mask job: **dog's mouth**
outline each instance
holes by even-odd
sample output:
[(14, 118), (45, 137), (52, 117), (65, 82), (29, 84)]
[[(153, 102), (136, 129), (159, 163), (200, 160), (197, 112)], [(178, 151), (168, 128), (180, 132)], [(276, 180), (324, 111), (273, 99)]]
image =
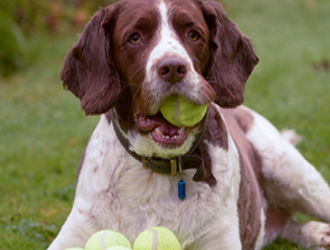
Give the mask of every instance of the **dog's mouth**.
[(172, 149), (177, 148), (183, 145), (187, 138), (190, 127), (179, 127), (175, 126), (167, 121), (159, 111), (156, 115), (151, 115), (145, 116), (141, 114), (137, 114), (137, 124), (139, 129), (144, 133), (149, 133), (155, 143), (164, 148)]

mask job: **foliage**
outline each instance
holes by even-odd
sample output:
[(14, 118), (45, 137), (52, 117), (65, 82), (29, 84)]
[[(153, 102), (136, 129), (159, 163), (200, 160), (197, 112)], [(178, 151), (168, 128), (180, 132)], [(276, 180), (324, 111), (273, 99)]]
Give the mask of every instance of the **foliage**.
[(61, 0), (46, 1), (36, 0), (14, 0), (8, 1), (4, 0), (0, 0), (0, 76), (7, 76), (24, 67), (31, 61), (30, 40), (31, 34), (42, 33), (56, 35), (70, 31), (85, 24), (88, 20), (91, 14), (95, 12), (100, 6), (105, 6), (114, 1), (99, 0), (95, 1), (87, 0), (77, 0), (73, 1)]
[(20, 67), (21, 62), (19, 58), (21, 57), (24, 50), (25, 50), (26, 42), (22, 31), (8, 12), (8, 9), (2, 1), (0, 1), (0, 61), (0, 75), (9, 75), (15, 69)]

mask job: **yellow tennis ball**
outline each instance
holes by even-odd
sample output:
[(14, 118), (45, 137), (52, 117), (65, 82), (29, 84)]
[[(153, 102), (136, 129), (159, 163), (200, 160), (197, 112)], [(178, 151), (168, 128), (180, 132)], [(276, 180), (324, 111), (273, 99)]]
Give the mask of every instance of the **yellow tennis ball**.
[(85, 250), (105, 250), (108, 248), (116, 246), (122, 246), (131, 249), (131, 247), (130, 243), (126, 237), (120, 233), (115, 231), (109, 230), (103, 230), (97, 232), (90, 237), (85, 246)]
[(160, 110), (164, 118), (169, 122), (175, 126), (180, 127), (190, 127), (195, 125), (202, 120), (207, 110), (208, 104), (202, 105), (197, 105), (192, 103), (181, 95), (171, 95), (164, 99), (161, 105)]
[(174, 234), (174, 233), (169, 230), (169, 229), (162, 227), (154, 227), (146, 230), (141, 233), (136, 239), (134, 243), (133, 250), (151, 250), (155, 249), (160, 250), (181, 250), (181, 246), (178, 240)]
[(115, 247), (111, 247), (105, 250), (131, 250), (133, 249), (122, 246), (113, 246)]

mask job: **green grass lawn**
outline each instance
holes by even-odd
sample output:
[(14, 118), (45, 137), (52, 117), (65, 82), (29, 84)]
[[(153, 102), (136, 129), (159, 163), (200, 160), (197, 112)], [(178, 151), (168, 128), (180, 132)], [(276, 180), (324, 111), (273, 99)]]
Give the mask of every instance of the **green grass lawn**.
[[(72, 34), (58, 37), (53, 36), (35, 35), (29, 41), (31, 52), (29, 67), (7, 79), (0, 79), (0, 249), (45, 249), (56, 235), (70, 211), (74, 195), (76, 170), (83, 150), (99, 118), (95, 117), (86, 117), (80, 107), (79, 100), (62, 89), (59, 74), (66, 52), (76, 40), (76, 35)], [(260, 60), (247, 85), (246, 104), (265, 116), (280, 129), (293, 127), (305, 139), (298, 146), (307, 159), (315, 165), (330, 184), (330, 73), (329, 69), (330, 55), (330, 0), (318, 0), (288, 1), (253, 0), (247, 1), (227, 0), (223, 2), (229, 16), (252, 41)], [(290, 243), (280, 240), (265, 249), (301, 249)]]

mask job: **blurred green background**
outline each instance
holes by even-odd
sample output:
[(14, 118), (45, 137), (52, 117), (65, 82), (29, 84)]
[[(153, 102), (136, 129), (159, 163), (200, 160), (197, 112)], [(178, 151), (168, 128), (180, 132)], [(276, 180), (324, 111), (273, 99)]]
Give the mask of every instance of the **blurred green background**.
[[(77, 34), (81, 33), (85, 24), (100, 6), (105, 6), (112, 2), (104, 0), (45, 1), (37, 0), (0, 0), (0, 205), (0, 249), (45, 249), (56, 235), (71, 209), (75, 187), (75, 174), (83, 150), (100, 117), (86, 117), (80, 107), (79, 100), (62, 88), (59, 75), (66, 52), (77, 41)], [(222, 0), (228, 15), (251, 40), (260, 59), (259, 63), (249, 80), (246, 93), (246, 105), (261, 113), (280, 129), (293, 128), (305, 139), (297, 146), (307, 159), (315, 165), (330, 184), (330, 104), (330, 0), (325, 0), (275, 1), (267, 0)], [(294, 244), (279, 240), (265, 249), (301, 249)], [(308, 220), (306, 216), (298, 215), (299, 220)]]
[(34, 0), (0, 0), (0, 32), (1, 36), (0, 41), (0, 75), (7, 76), (21, 69), (25, 68), (30, 60), (33, 60), (30, 47), (31, 39), (35, 34), (42, 34), (46, 36), (58, 36), (80, 28), (88, 21), (91, 14), (98, 9), (99, 6), (105, 6), (113, 1), (99, 0), (95, 1), (85, 0), (75, 0), (71, 1), (65, 0), (52, 0), (48, 1)]

